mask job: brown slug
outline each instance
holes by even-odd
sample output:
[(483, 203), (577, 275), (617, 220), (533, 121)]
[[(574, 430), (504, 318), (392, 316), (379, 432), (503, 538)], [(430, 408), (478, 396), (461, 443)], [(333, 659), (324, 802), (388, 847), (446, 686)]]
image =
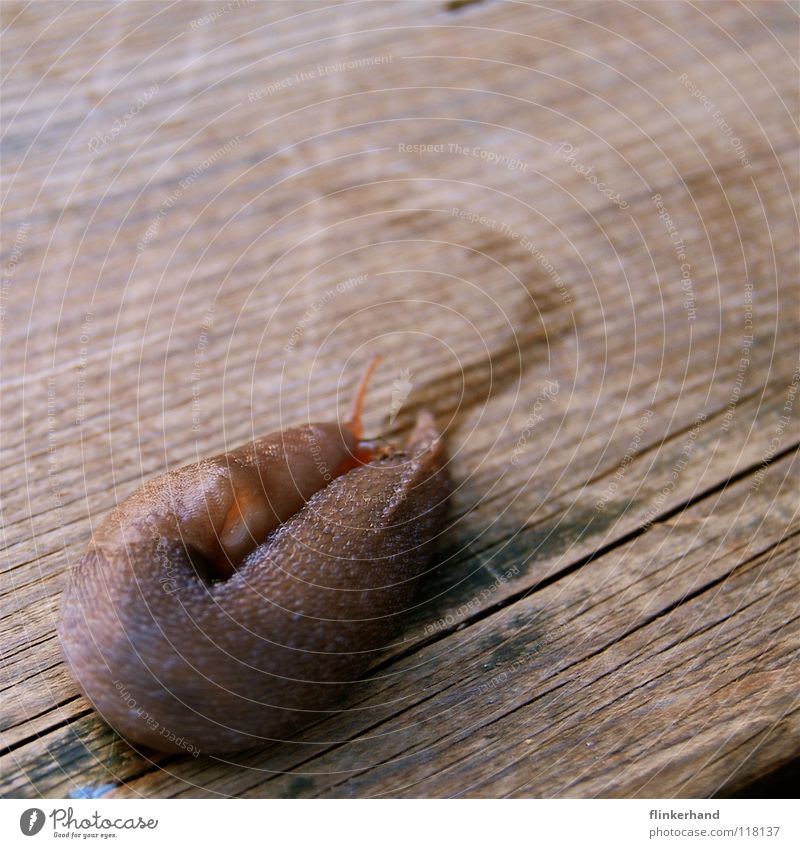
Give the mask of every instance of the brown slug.
[(443, 442), (430, 413), (422, 412), (404, 449), (380, 448), (362, 438), (361, 410), (368, 380), (378, 360), (374, 358), (359, 387), (352, 417), (347, 423), (316, 423), (272, 433), (229, 452), (169, 472), (146, 483), (113, 510), (98, 527), (82, 560), (73, 570), (62, 601), (59, 634), (62, 649), (78, 685), (103, 718), (127, 740), (163, 751), (226, 752), (284, 738), (337, 705), (351, 683), (361, 677), (393, 636), (428, 561), (432, 542), (442, 529), (449, 489)]

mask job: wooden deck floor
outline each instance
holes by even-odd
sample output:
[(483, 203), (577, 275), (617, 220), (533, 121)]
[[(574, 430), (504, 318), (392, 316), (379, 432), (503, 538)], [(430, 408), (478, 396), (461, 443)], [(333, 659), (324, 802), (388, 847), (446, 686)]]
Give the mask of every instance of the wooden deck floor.
[[(710, 796), (752, 792), (800, 755), (798, 644), (798, 324), (797, 9), (778, 2), (368, 3), (3, 3), (2, 517), (0, 791), (10, 797)], [(136, 752), (110, 730), (79, 694), (61, 659), (55, 635), (60, 593), (96, 524), (113, 504), (155, 474), (277, 428), (343, 411), (368, 354), (376, 349), (386, 357), (369, 401), (368, 430), (402, 432), (420, 407), (431, 407), (446, 426), (457, 490), (446, 544), (400, 639), (354, 689), (347, 709), (292, 740), (228, 759)], [(408, 368), (411, 391), (392, 428), (387, 426), (393, 383)]]

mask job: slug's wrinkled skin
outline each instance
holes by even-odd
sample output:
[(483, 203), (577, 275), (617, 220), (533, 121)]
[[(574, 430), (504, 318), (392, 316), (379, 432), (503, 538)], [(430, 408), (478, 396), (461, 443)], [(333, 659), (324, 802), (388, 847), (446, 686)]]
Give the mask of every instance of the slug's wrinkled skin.
[(449, 488), (442, 440), (430, 415), (422, 413), (404, 451), (389, 449), (369, 461), (366, 444), (359, 441), (360, 425), (316, 424), (272, 434), (232, 452), (165, 474), (140, 488), (101, 523), (64, 596), (59, 632), (63, 652), (82, 691), (115, 730), (132, 742), (164, 751), (224, 752), (282, 739), (332, 708), (396, 633), (402, 612), (411, 604), (418, 579), (427, 564), (432, 540), (441, 531)]

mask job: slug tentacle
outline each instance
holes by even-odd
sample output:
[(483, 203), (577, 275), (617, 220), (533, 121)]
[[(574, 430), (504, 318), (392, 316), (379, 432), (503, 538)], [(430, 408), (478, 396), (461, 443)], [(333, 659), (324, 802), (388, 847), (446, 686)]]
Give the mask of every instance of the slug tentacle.
[(362, 437), (363, 397), (377, 361), (373, 359), (358, 392), (349, 422), (313, 424), (262, 437), (231, 452), (168, 473), (142, 486), (101, 523), (64, 596), (59, 632), (62, 648), (81, 688), (107, 722), (130, 741), (163, 750), (228, 751), (287, 736), (340, 699), (390, 641), (428, 563), (433, 542), (443, 526), (449, 488), (443, 443), (431, 416), (423, 412), (404, 450), (386, 449), (380, 456)]

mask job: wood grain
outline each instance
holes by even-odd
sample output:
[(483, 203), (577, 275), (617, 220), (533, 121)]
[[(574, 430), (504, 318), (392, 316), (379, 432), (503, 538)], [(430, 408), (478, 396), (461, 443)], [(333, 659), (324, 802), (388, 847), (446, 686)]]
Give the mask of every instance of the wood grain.
[[(41, 3), (2, 3), (3, 114), (0, 464), (2, 547), (0, 599), (0, 791), (7, 796), (373, 796), (696, 797), (742, 792), (800, 755), (797, 694), (798, 220), (796, 10), (779, 3), (581, 2), (194, 3)], [(425, 406), (446, 426), (456, 492), (448, 534), (403, 635), (354, 689), (347, 709), (293, 740), (229, 760), (154, 755), (133, 750), (98, 719), (61, 662), (54, 629), (65, 576), (106, 511), (152, 475), (275, 429), (346, 409), (363, 363), (374, 350), (386, 357), (369, 401), (368, 429), (397, 436)], [(407, 367), (414, 387), (394, 425), (387, 425), (393, 380)]]

